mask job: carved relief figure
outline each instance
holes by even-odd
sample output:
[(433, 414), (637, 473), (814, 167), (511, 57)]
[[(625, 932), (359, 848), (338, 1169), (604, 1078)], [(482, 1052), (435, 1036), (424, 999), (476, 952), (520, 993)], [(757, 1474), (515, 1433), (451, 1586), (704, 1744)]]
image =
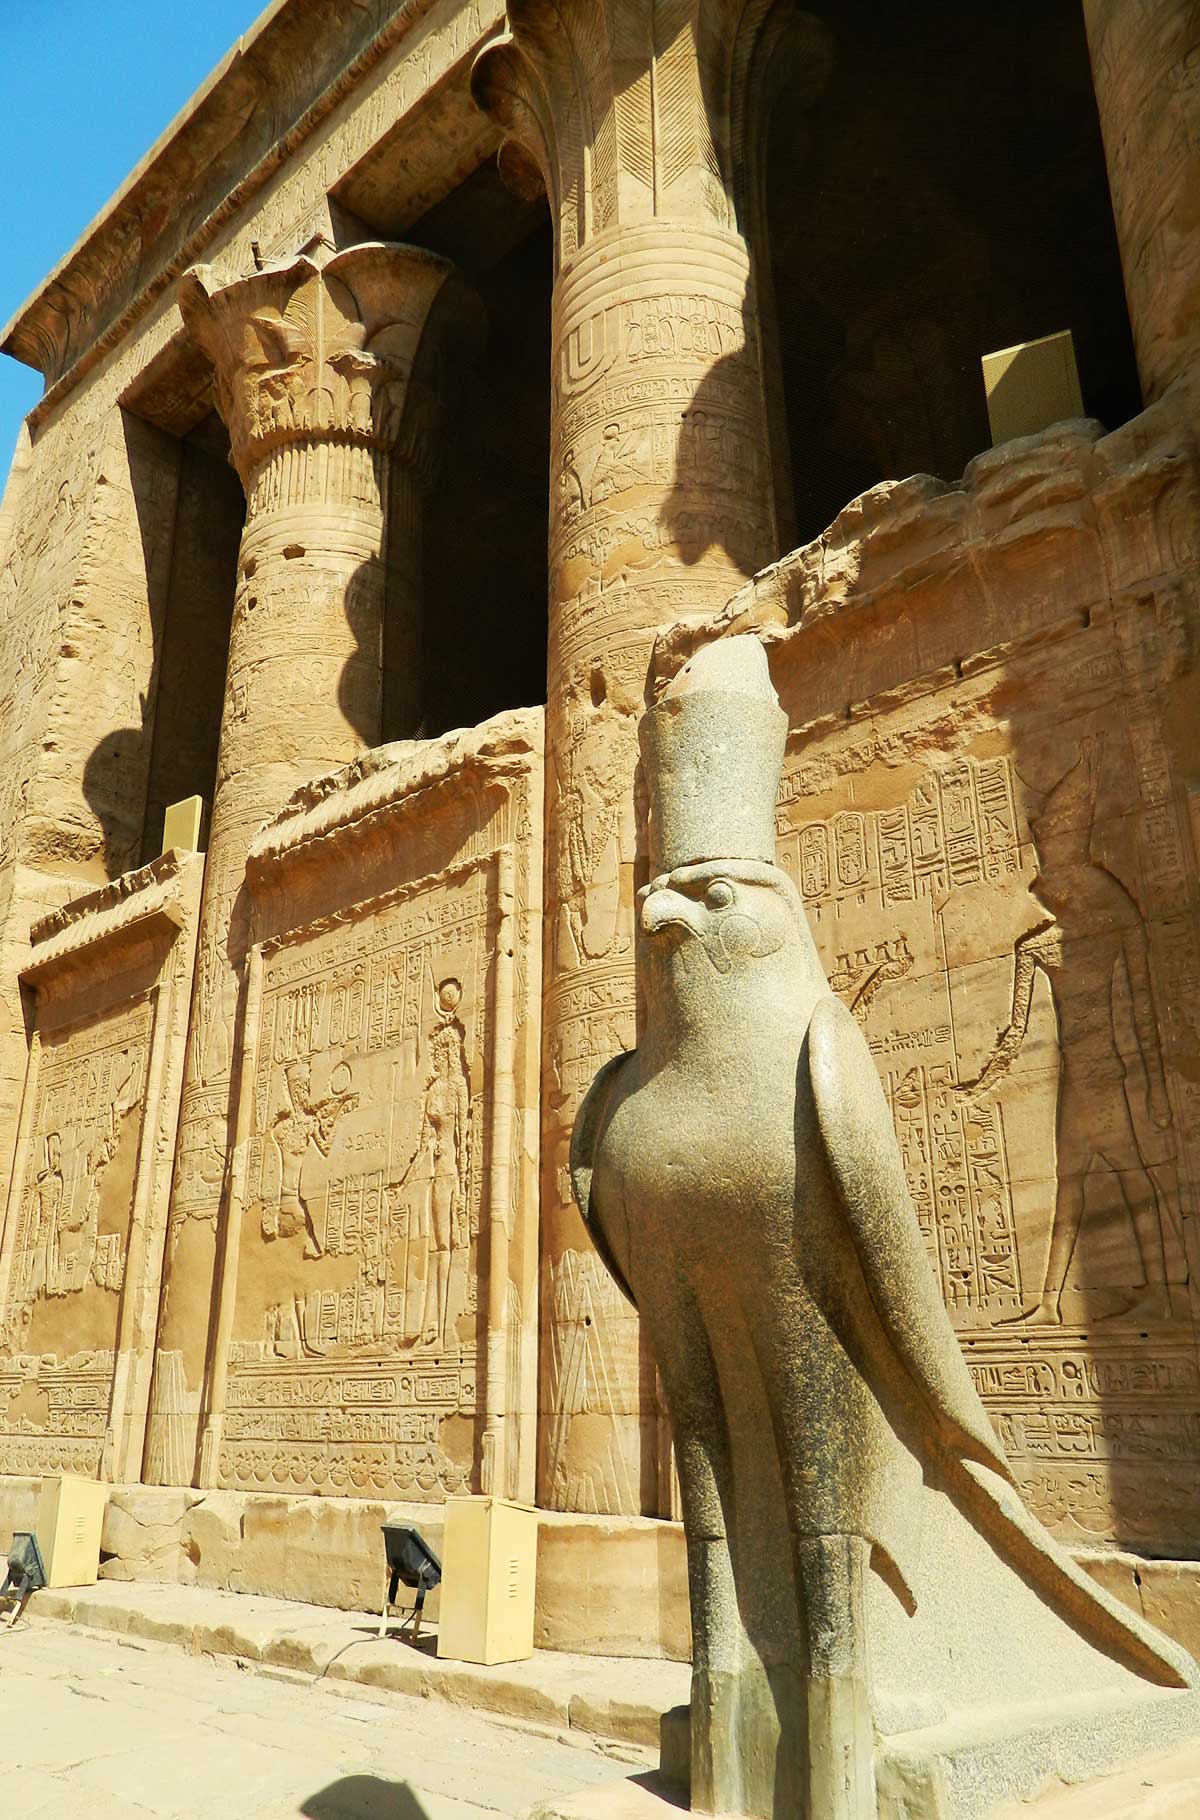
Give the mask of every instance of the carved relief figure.
[(444, 980), (438, 989), (438, 1021), (429, 1038), (430, 1066), (422, 1101), (418, 1146), (397, 1187), (401, 1187), (421, 1160), (430, 1171), (428, 1198), (423, 1225), (427, 1244), (424, 1306), (421, 1322), (421, 1342), (430, 1348), (450, 1345), (447, 1320), (452, 1252), (469, 1244), (466, 1208), (470, 1130), (470, 1095), (464, 1031), (455, 1014), (461, 999), (461, 986), (457, 980)]
[(320, 1257), (322, 1249), (303, 1190), (302, 1173), (312, 1147), (323, 1157), (329, 1156), (339, 1119), (356, 1108), (360, 1096), (350, 1091), (348, 1070), (342, 1090), (315, 1101), (312, 1095), (310, 1064), (304, 1060), (293, 1060), (284, 1071), (288, 1103), (278, 1111), (270, 1129), (280, 1159), (280, 1181), (277, 1202), (262, 1209), (263, 1238), (292, 1237), (303, 1230), (305, 1236), (304, 1257)]
[(80, 1292), (91, 1282), (104, 1289), (119, 1289), (125, 1269), (121, 1234), (99, 1232), (102, 1196), (106, 1175), (119, 1147), (128, 1116), (141, 1101), (141, 1056), (138, 1052), (120, 1051), (89, 1070), (76, 1123), (56, 1121), (41, 1137), (42, 1162), (28, 1187), (8, 1312), (9, 1331), (27, 1324), (39, 1299), (56, 1300)]
[[(898, 793), (893, 781), (904, 750), (872, 732), (849, 735), (836, 761), (807, 759), (785, 773), (777, 824), (779, 862), (800, 890), (831, 987), (860, 1023), (883, 1079), (923, 1237), (953, 1320), (961, 1331), (983, 1331), (1021, 1306), (1023, 1295), (1008, 1155), (1007, 1109), (998, 1098), (970, 1099), (952, 1091), (960, 1076), (954, 981), (964, 956), (960, 930), (977, 926), (976, 905), (1020, 879), (1020, 846), (1008, 756), (952, 758), (948, 763), (915, 766)], [(847, 774), (854, 778), (854, 811), (836, 807)], [(822, 820), (807, 819), (815, 802), (826, 811)], [(883, 784), (888, 801), (878, 805), (874, 791)]]
[(560, 747), (556, 772), (562, 845), (559, 857), (559, 897), (577, 964), (627, 953), (631, 941), (622, 931), (620, 912), (622, 868), (632, 864), (634, 846), (630, 778), (634, 760), (635, 734), (625, 717), (599, 716), (583, 699), (582, 681), (577, 676), (570, 687), (569, 734)]
[(32, 1198), (32, 1217), (29, 1234), (24, 1293), (24, 1301), (29, 1304), (46, 1291), (52, 1276), (51, 1259), (56, 1248), (60, 1214), (65, 1192), (62, 1164), (62, 1136), (58, 1130), (47, 1133), (44, 1139), (45, 1161), (35, 1180)]
[(1116, 1034), (1118, 978), (1123, 974), (1149, 1118), (1160, 1132), (1172, 1124), (1159, 1040), (1147, 941), (1140, 910), (1127, 888), (1090, 852), (1101, 758), (1101, 740), (1087, 736), (1073, 765), (1053, 785), (1032, 825), (1039, 867), (1030, 889), (1049, 917), (1015, 943), (1011, 1015), (980, 1075), (956, 1089), (972, 1099), (983, 1096), (1009, 1071), (1026, 1037), (1037, 973), (1048, 980), (1058, 1024), (1060, 1063), (1056, 1118), (1057, 1190), (1045, 1278), (1039, 1300), (1018, 1318), (1030, 1325), (1061, 1324), (1061, 1297), (1083, 1220), (1087, 1176), (1097, 1165), (1115, 1173), (1135, 1235), (1143, 1272), (1143, 1290), (1126, 1312), (1131, 1320), (1164, 1320), (1171, 1316), (1162, 1219), (1170, 1215), (1140, 1142), (1130, 1104), (1132, 1080)]
[[(885, 1097), (859, 1024), (829, 989), (795, 886), (775, 861), (774, 802), (787, 729), (757, 640), (736, 636), (702, 648), (644, 717), (642, 737), (650, 795), (650, 882), (640, 892), (639, 972), (647, 1013), (639, 1046), (601, 1069), (577, 1117), (571, 1160), (577, 1201), (603, 1256), (645, 1320), (672, 1414), (688, 1550), (693, 1632), (691, 1803), (696, 1812), (875, 1820), (881, 1696), (911, 1703), (938, 1681), (950, 1706), (1047, 1697), (1064, 1684), (1102, 1705), (1117, 1687), (1195, 1686), (1200, 1671), (1182, 1650), (1097, 1586), (1036, 1522), (1017, 1494), (1012, 1469), (975, 1390), (928, 1265)], [(998, 1790), (973, 1784), (971, 1798), (988, 1807)]]

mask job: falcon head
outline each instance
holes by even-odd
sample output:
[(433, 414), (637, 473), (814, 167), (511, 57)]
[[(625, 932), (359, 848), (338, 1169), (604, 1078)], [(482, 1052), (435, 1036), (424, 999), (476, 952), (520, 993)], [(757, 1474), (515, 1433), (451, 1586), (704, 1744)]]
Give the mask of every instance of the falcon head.
[(656, 878), (638, 892), (640, 932), (656, 947), (697, 943), (718, 974), (726, 974), (745, 962), (758, 961), (799, 940), (803, 926), (801, 906), (793, 883), (779, 868), (752, 859), (720, 859), (688, 865)]

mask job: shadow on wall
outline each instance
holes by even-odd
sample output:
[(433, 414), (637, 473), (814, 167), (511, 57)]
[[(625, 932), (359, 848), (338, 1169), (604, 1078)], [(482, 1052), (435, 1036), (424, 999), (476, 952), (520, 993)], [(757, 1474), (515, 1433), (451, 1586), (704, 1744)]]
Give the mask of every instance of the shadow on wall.
[[(682, 419), (672, 488), (662, 508), (663, 523), (668, 526), (680, 560), (689, 568), (701, 563), (713, 549), (723, 551), (732, 568), (728, 589), (730, 596), (748, 579), (778, 557), (771, 507), (772, 475), (766, 471), (768, 455), (754, 411), (759, 402), (758, 377), (748, 370), (749, 353), (758, 343), (753, 287), (748, 285), (742, 301), (743, 350), (720, 355), (702, 378)], [(740, 421), (731, 415), (727, 401), (740, 393), (745, 398), (748, 417)], [(737, 493), (728, 492), (731, 476)]]
[(343, 1777), (303, 1801), (297, 1812), (308, 1820), (432, 1820), (431, 1812), (419, 1794), (406, 1782), (397, 1783), (372, 1775), (365, 1774)]
[(195, 438), (178, 438), (127, 412), (122, 413), (125, 456), (137, 525), (138, 552), (128, 551), (122, 564), (132, 574), (140, 562), (145, 591), (143, 613), (152, 649), (146, 653), (134, 615), (135, 599), (111, 631), (119, 645), (106, 653), (103, 673), (94, 675), (95, 699), (86, 705), (99, 710), (110, 705), (112, 691), (134, 682), (115, 718), (128, 719), (99, 738), (83, 765), (82, 794), (99, 830), (105, 874), (110, 878), (153, 857), (160, 849), (166, 805), (194, 793), (211, 800), (224, 689), (237, 553), (243, 518), (242, 490), (225, 459), (222, 431), (215, 445), (210, 425), (202, 425)]
[[(138, 723), (115, 727), (101, 737), (84, 762), (82, 792), (99, 829), (105, 877), (113, 877), (139, 861), (153, 718), (153, 699), (161, 653), (179, 473), (180, 445), (176, 439), (135, 417), (121, 413), (129, 487), (133, 496), (145, 583), (145, 616), (152, 646), (147, 663), (132, 616), (121, 599), (108, 636), (119, 645), (108, 653), (104, 672), (94, 677), (92, 706), (103, 713), (115, 691), (123, 690), (127, 677), (132, 683)], [(101, 535), (99, 519), (104, 501), (120, 498), (119, 467), (114, 449), (105, 451), (97, 485), (96, 536)], [(113, 522), (102, 529), (107, 540), (115, 543), (125, 532), (113, 507)]]

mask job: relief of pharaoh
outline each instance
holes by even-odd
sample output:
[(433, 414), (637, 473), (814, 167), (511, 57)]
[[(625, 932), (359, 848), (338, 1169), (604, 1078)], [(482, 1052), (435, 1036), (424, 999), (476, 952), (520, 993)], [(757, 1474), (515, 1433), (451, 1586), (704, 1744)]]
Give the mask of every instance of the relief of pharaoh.
[(1087, 1577), (1028, 1512), (963, 1361), (925, 1251), (882, 1089), (862, 1030), (829, 988), (795, 886), (775, 862), (774, 811), (787, 728), (757, 639), (733, 636), (704, 647), (677, 675), (640, 725), (648, 797), (651, 882), (639, 893), (638, 969), (647, 1015), (638, 1048), (605, 1064), (576, 1119), (572, 1161), (576, 1197), (604, 1258), (643, 1316), (671, 1414), (688, 1548), (694, 1643), (691, 1715), (691, 1805), (702, 1812), (818, 1820), (875, 1820), (878, 1738), (1017, 1702), (1131, 1698), (1196, 1683), (1195, 1664)]
[(276, 1204), (265, 1206), (262, 1213), (262, 1234), (267, 1240), (304, 1234), (304, 1257), (320, 1257), (322, 1250), (305, 1191), (304, 1170), (313, 1148), (320, 1157), (329, 1157), (339, 1119), (358, 1106), (358, 1093), (336, 1092), (317, 1100), (313, 1097), (310, 1064), (302, 1059), (290, 1062), (284, 1071), (287, 1100), (272, 1121), (271, 1134), (279, 1156), (280, 1180)]

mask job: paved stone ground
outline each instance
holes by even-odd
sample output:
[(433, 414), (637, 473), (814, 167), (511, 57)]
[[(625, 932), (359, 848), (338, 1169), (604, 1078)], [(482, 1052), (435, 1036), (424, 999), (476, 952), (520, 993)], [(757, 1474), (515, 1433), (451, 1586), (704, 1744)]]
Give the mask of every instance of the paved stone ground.
[(416, 1648), (394, 1628), (386, 1640), (377, 1639), (378, 1616), (197, 1587), (107, 1581), (90, 1587), (46, 1589), (35, 1595), (28, 1613), (31, 1624), (64, 1622), (94, 1633), (178, 1647), (190, 1655), (236, 1658), (251, 1666), (289, 1669), (333, 1682), (352, 1682), (398, 1694), (442, 1700), (489, 1714), (649, 1749), (658, 1747), (661, 1714), (690, 1698), (690, 1668), (682, 1663), (537, 1651), (530, 1659), (491, 1667), (437, 1658), (433, 1634), (426, 1633)]
[[(604, 1786), (608, 1794), (596, 1820), (645, 1820), (646, 1804), (623, 1780), (650, 1767), (658, 1752), (521, 1720), (490, 1717), (444, 1698), (422, 1698), (319, 1678), (310, 1672), (184, 1652), (171, 1644), (103, 1634), (69, 1623), (43, 1620), (0, 1632), (0, 1817), (18, 1820), (489, 1820)], [(1200, 1820), (1200, 1741), (1194, 1741), (1073, 1789), (1047, 1789), (1037, 1801), (1004, 1807), (994, 1820)]]
[(637, 1747), (573, 1741), (548, 1729), (497, 1720), (438, 1701), (326, 1684), (286, 1670), (247, 1671), (228, 1662), (191, 1657), (165, 1645), (104, 1637), (59, 1623), (0, 1630), (0, 1814), (22, 1820), (332, 1820), (474, 1820), (485, 1815), (515, 1815), (546, 1796), (561, 1796), (636, 1772), (650, 1761)]

